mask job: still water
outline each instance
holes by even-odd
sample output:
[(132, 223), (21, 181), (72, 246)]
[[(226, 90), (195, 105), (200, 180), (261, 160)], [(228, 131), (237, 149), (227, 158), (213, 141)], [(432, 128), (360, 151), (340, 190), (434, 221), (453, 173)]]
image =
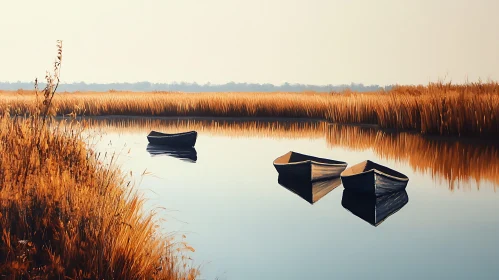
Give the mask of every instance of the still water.
[[(200, 266), (202, 279), (499, 279), (499, 149), (492, 144), (424, 138), (416, 134), (383, 132), (371, 127), (329, 125), (321, 122), (181, 119), (126, 118), (90, 119), (90, 128), (99, 130), (95, 150), (103, 152), (118, 153), (121, 170), (132, 173), (140, 193), (148, 199), (147, 208), (156, 210), (164, 220), (161, 225), (165, 232), (186, 236), (186, 240), (196, 251), (191, 254), (195, 266)], [(350, 166), (368, 159), (406, 174), (410, 178), (406, 191), (383, 201), (359, 200), (348, 195), (340, 184), (313, 204), (278, 183), (278, 175), (272, 163), (274, 159), (289, 151), (344, 161)], [(199, 132), (195, 150), (180, 151), (182, 159), (148, 148), (147, 135), (151, 129), (171, 133), (195, 129)], [(386, 203), (393, 206), (393, 213), (380, 223), (374, 217)]]

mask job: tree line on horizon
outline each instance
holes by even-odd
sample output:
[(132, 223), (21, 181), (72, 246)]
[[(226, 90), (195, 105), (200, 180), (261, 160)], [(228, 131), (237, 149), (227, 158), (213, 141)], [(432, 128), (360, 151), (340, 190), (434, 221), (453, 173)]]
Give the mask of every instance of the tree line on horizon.
[[(78, 82), (76, 83), (60, 83), (58, 91), (74, 92), (75, 91), (135, 91), (170, 91), (193, 92), (272, 92), (276, 91), (291, 92), (311, 91), (320, 92), (340, 92), (345, 90), (349, 90), (357, 92), (365, 92), (391, 89), (393, 85), (386, 86), (372, 85), (365, 85), (361, 83), (357, 83), (334, 85), (319, 85), (295, 84), (285, 83), (281, 85), (275, 85), (268, 83), (261, 84), (257, 83), (239, 83), (231, 82), (223, 84), (213, 84), (209, 83), (203, 84), (180, 82), (181, 83), (155, 83), (147, 82), (125, 83), (109, 83), (105, 84)], [(34, 82), (19, 82), (0, 82), (0, 90), (30, 90), (34, 89)]]

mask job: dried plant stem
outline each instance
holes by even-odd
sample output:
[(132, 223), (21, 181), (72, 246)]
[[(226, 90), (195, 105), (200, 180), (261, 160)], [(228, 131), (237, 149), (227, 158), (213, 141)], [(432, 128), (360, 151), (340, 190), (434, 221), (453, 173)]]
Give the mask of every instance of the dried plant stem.
[(62, 42), (58, 41), (58, 55), (54, 67), (54, 74), (46, 74), (47, 85), (43, 91), (43, 102), (38, 103), (38, 80), (35, 81), (34, 107), (30, 107), (29, 118), (12, 118), (6, 109), (0, 120), (0, 274), (13, 279), (195, 279), (198, 275), (197, 270), (188, 265), (189, 259), (183, 254), (193, 249), (183, 243), (175, 243), (173, 239), (162, 236), (157, 230), (157, 222), (152, 213), (144, 213), (142, 207), (144, 201), (130, 187), (126, 177), (114, 164), (114, 157), (108, 158), (99, 156), (87, 148), (80, 132), (73, 123), (55, 126), (49, 118), (52, 114), (53, 101), (59, 81), (62, 52)]

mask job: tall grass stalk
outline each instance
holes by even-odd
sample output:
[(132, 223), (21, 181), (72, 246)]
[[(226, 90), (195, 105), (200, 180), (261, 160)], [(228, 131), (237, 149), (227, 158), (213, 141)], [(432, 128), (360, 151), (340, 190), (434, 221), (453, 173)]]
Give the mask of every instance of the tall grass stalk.
[[(194, 279), (198, 272), (191, 267), (185, 253), (193, 249), (184, 243), (177, 243), (172, 239), (159, 235), (155, 216), (142, 210), (144, 200), (130, 187), (125, 175), (109, 160), (87, 148), (81, 136), (81, 128), (70, 123), (66, 125), (54, 125), (50, 117), (57, 111), (53, 106), (57, 103), (55, 96), (59, 79), (62, 56), (62, 42), (58, 41), (57, 48), (58, 53), (53, 72), (46, 75), (47, 86), (38, 94), (38, 81), (32, 96), (34, 101), (25, 107), (28, 111), (21, 112), (18, 108), (3, 110), (0, 122), (0, 274), (15, 279)], [(16, 117), (22, 113), (29, 114), (28, 118)]]

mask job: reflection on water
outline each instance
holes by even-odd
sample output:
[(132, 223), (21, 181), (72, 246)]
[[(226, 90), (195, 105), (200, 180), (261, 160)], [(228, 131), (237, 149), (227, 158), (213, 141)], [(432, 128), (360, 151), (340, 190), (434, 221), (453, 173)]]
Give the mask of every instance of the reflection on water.
[(406, 191), (404, 190), (378, 197), (356, 193), (345, 189), (343, 192), (342, 201), (341, 203), (344, 208), (365, 221), (376, 227), (384, 221), (390, 216), (398, 211), (408, 203), (408, 196)]
[(148, 144), (146, 150), (153, 156), (158, 156), (165, 155), (173, 157), (192, 162), (197, 162), (197, 150), (193, 147), (172, 147), (164, 145), (160, 145)]
[(381, 131), (370, 127), (332, 125), (328, 127), (327, 141), (330, 146), (338, 146), (355, 150), (361, 150), (372, 149), (380, 158), (393, 159), (408, 163), (414, 171), (429, 172), (434, 179), (443, 179), (447, 182), (450, 189), (460, 188), (459, 181), (472, 179), (478, 183), (483, 180), (488, 180), (494, 183), (494, 187), (499, 184), (499, 148), (490, 143), (450, 140), (424, 137), (418, 134), (410, 133), (393, 133)]
[(330, 192), (341, 184), (341, 177), (327, 179), (323, 180), (314, 181), (306, 180), (301, 180), (296, 178), (279, 175), (278, 178), (278, 183), (285, 188), (292, 192), (296, 194), (311, 204), (313, 204), (318, 201)]
[[(132, 179), (141, 180), (137, 191), (144, 195), (146, 210), (165, 209), (158, 213), (162, 230), (167, 234), (185, 234), (189, 244), (197, 250), (192, 255), (195, 263), (201, 267), (201, 279), (301, 279), (370, 279), (374, 277), (382, 279), (414, 279), (495, 279), (499, 272), (496, 261), (499, 257), (499, 219), (499, 197), (489, 182), (484, 182), (480, 191), (460, 192), (448, 192), (448, 181), (436, 182), (429, 171), (422, 175), (409, 166), (419, 152), (427, 153), (429, 159), (436, 156), (447, 158), (420, 162), (428, 170), (437, 170), (435, 175), (445, 179), (447, 168), (439, 168), (438, 163), (459, 172), (457, 183), (473, 185), (473, 182), (460, 182), (461, 178), (475, 174), (479, 180), (496, 179), (495, 174), (473, 168), (463, 168), (463, 163), (480, 159), (488, 162), (491, 171), (497, 166), (497, 160), (486, 154), (481, 146), (460, 142), (461, 156), (448, 141), (430, 140), (415, 135), (382, 133), (373, 129), (347, 126), (335, 128), (320, 123), (248, 121), (152, 119), (141, 120), (132, 118), (131, 122), (119, 120), (92, 121), (98, 125), (89, 128), (91, 138), (96, 137), (96, 151), (100, 153), (119, 153), (118, 162), (123, 170), (135, 174)], [(407, 191), (376, 199), (344, 195), (342, 186), (287, 183), (279, 177), (272, 163), (278, 156), (292, 150), (298, 150), (310, 155), (344, 160), (351, 165), (369, 159), (402, 172), (411, 178)], [(200, 131), (196, 149), (202, 156), (193, 164), (185, 164), (176, 158), (152, 156), (146, 149), (148, 145), (147, 134), (152, 130), (171, 132), (193, 130)], [(417, 140), (421, 143), (418, 149), (410, 144)], [(400, 155), (400, 163), (390, 158)], [(379, 262), (381, 252), (386, 262)], [(495, 153), (495, 148), (490, 148), (488, 152)], [(408, 204), (407, 192), (411, 198)]]
[(180, 131), (194, 130), (200, 133), (206, 133), (210, 135), (218, 135), (234, 137), (267, 137), (293, 139), (298, 138), (319, 139), (324, 137), (328, 124), (320, 121), (294, 120), (246, 120), (224, 119), (220, 118), (216, 119), (192, 118), (154, 118), (150, 117), (146, 118), (136, 117), (101, 117), (97, 118), (85, 118), (87, 126), (100, 127), (109, 132), (123, 132), (132, 130), (135, 132), (145, 132), (149, 133), (150, 130), (164, 131), (166, 133), (176, 133)]
[(460, 182), (470, 179), (478, 183), (485, 180), (492, 182), (495, 188), (499, 183), (499, 147), (488, 143), (480, 143), (468, 141), (455, 141), (424, 137), (418, 134), (404, 132), (400, 133), (385, 132), (369, 126), (330, 125), (324, 122), (315, 121), (277, 120), (255, 120), (172, 118), (107, 117), (86, 119), (86, 124), (91, 127), (113, 132), (126, 132), (130, 131), (147, 133), (151, 130), (158, 130), (168, 132), (174, 132), (192, 130), (211, 135), (220, 135), (234, 137), (262, 137), (296, 139), (294, 138), (317, 139), (325, 139), (330, 147), (338, 147), (356, 150), (372, 150), (378, 157), (406, 162), (415, 171), (431, 174), (434, 180), (444, 180), (451, 190), (460, 189)]

